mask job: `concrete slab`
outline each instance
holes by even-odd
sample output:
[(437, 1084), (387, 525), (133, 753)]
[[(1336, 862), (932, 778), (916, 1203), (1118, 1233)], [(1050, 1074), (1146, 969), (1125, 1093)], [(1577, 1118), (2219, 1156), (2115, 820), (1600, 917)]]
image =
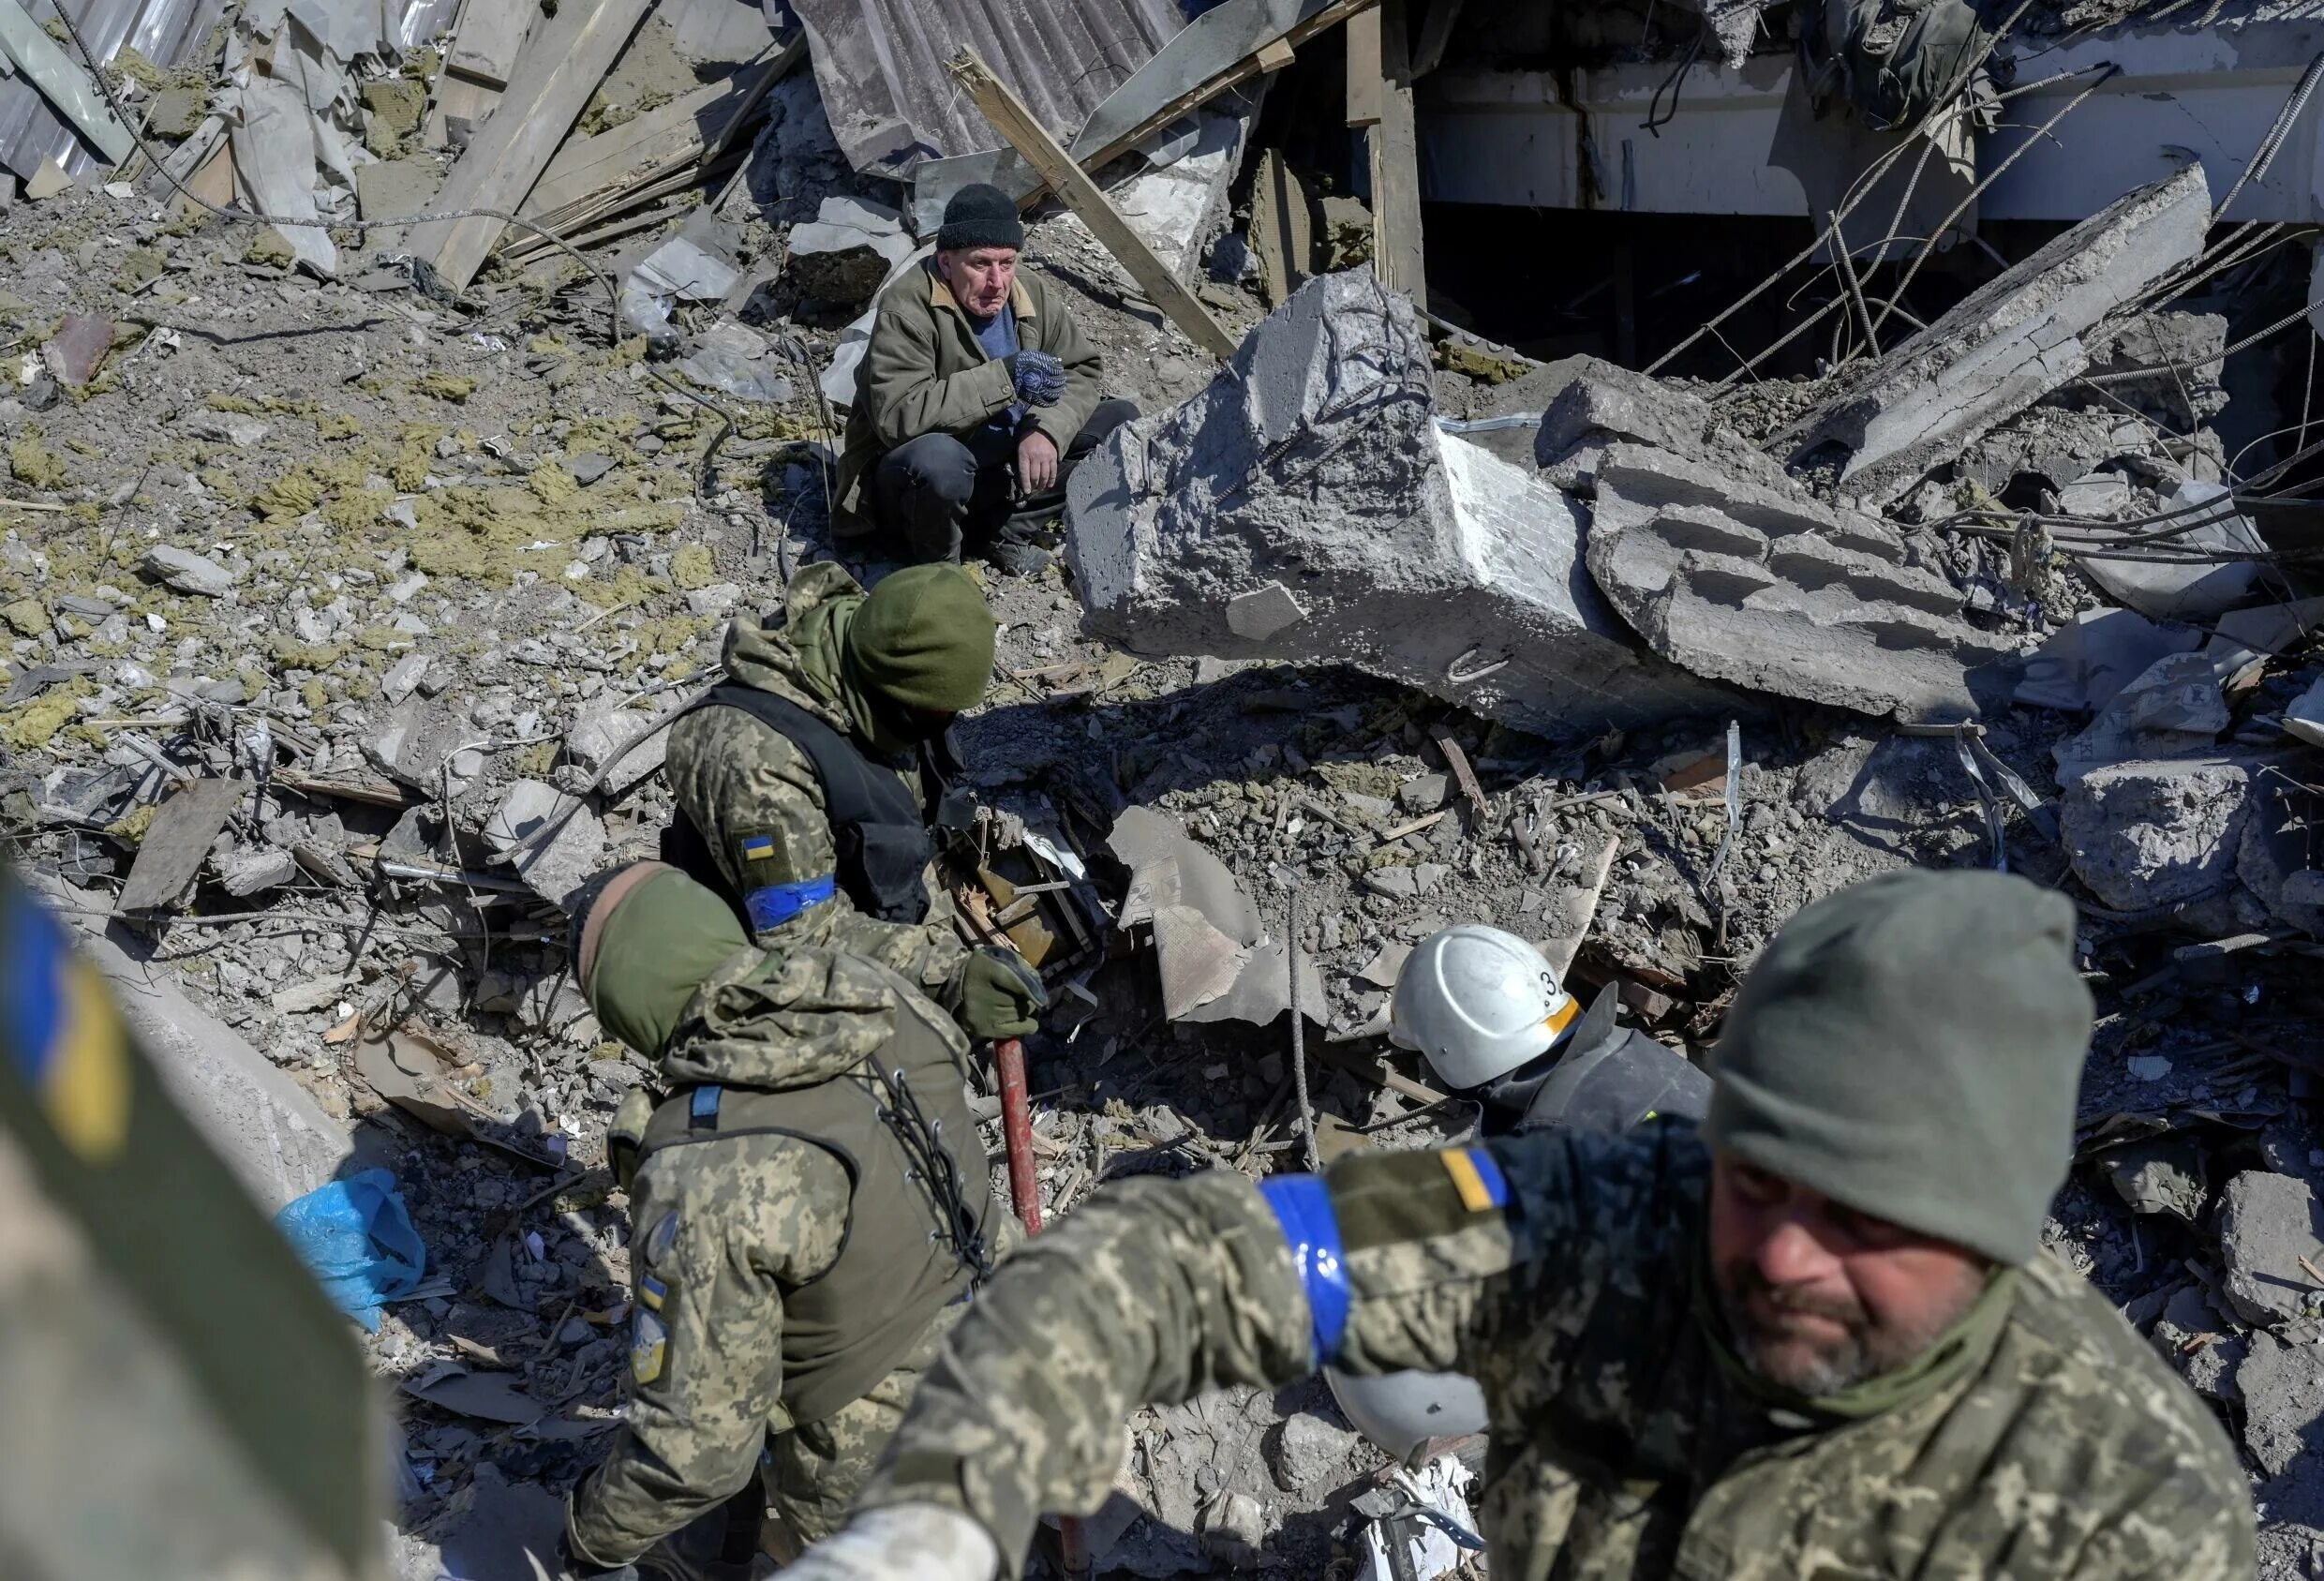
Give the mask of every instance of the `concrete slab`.
[(1428, 342), (1408, 301), (1385, 291), (1364, 272), (1314, 279), (1254, 332), (1218, 380), (1184, 406), (1128, 425), (1077, 471), (1069, 492), (1066, 544), (1092, 632), (1139, 652), (1351, 664), (1536, 733), (1568, 736), (1750, 704), (1647, 654), (1597, 591), (1583, 565), (1583, 522), (1575, 502), (1533, 473), (1436, 428)]
[(2200, 165), (2126, 195), (2050, 242), (1868, 368), (1842, 393), (1807, 416), (1790, 437), (1793, 470), (1831, 471), (1843, 494), (1861, 503), (1888, 503), (1970, 441), (2087, 369), (2090, 355), (2081, 338), (2101, 318), (2200, 251), (2211, 223), (2212, 201)]

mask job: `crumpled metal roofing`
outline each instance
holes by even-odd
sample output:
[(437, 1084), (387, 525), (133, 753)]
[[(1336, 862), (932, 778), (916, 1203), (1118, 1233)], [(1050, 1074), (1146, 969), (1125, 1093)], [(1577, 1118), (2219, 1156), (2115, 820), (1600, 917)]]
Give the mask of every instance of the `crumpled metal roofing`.
[(1180, 0), (788, 0), (805, 30), (827, 114), (841, 148), (857, 169), (895, 174), (925, 159), (995, 148), (1000, 142), (971, 98), (947, 76), (945, 65), (963, 48), (974, 49), (1050, 131), (1068, 142), (1091, 112), (1186, 22)]

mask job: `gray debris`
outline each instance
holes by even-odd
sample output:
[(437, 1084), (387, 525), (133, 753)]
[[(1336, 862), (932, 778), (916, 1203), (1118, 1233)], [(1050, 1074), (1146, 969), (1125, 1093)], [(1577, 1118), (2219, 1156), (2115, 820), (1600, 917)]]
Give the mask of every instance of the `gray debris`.
[(1358, 1435), (1332, 1424), (1312, 1414), (1302, 1412), (1288, 1416), (1274, 1432), (1271, 1470), (1278, 1487), (1295, 1493), (1333, 1478), (1345, 1480), (1350, 1472), (1350, 1458), (1359, 1452), (1362, 1441)]
[(585, 486), (594, 484), (616, 467), (617, 461), (611, 456), (601, 454), (590, 453), (567, 457), (565, 466), (578, 483)]
[[(588, 806), (579, 806), (546, 783), (528, 779), (513, 782), (484, 833), (499, 858), (509, 862), (530, 888), (561, 907), (595, 874), (606, 843), (603, 824)], [(562, 818), (557, 832), (513, 858), (514, 847), (549, 823)]]
[(644, 738), (620, 756), (600, 788), (604, 797), (618, 797), (660, 769), (667, 757), (668, 723), (676, 718), (682, 698), (675, 694), (661, 694), (645, 708), (608, 708), (584, 713), (567, 731), (564, 749), (569, 759), (594, 776), (627, 743), (643, 733)]
[(2324, 1289), (2302, 1266), (2302, 1259), (2324, 1270), (2324, 1241), (2318, 1240), (2316, 1198), (2308, 1182), (2292, 1176), (2259, 1171), (2243, 1171), (2229, 1181), (2223, 1194), (2218, 1227), (2227, 1273), (2227, 1294), (2237, 1314), (2250, 1324), (2271, 1327), (2317, 1312)]
[(2087, 729), (2053, 748), (2060, 785), (2070, 787), (2093, 768), (2119, 762), (2199, 756), (2209, 753), (2231, 720), (2210, 663), (2201, 653), (2188, 652), (2163, 658), (2115, 694)]
[(1565, 381), (1549, 402), (1535, 438), (1535, 459), (1561, 487), (1587, 483), (1607, 445), (1623, 441), (1646, 444), (1728, 472), (1737, 472), (1758, 482), (1779, 485), (1786, 480), (1780, 469), (1723, 423), (1706, 401), (1686, 389), (1593, 357), (1576, 356), (1552, 365), (1540, 375), (1544, 382)]
[(2200, 252), (2212, 221), (2211, 194), (2200, 163), (2192, 163), (2176, 175), (2129, 194), (2050, 242), (1866, 369), (1849, 389), (1809, 415), (1795, 430), (1791, 464), (1795, 470), (1835, 467), (1841, 492), (1864, 503), (1894, 500), (1933, 467), (1952, 458), (1970, 441), (2086, 370), (2091, 359), (2081, 339), (2101, 319)]
[[(2251, 594), (2262, 568), (2257, 560), (2140, 560), (2093, 555), (2076, 559), (2078, 568), (2110, 596), (2128, 607), (2159, 620), (2204, 620), (2212, 619)], [(2170, 521), (2174, 546), (2257, 555), (2267, 549), (2251, 521), (2234, 510), (2229, 490), (2218, 483), (2183, 482), (2166, 502), (2166, 510), (2199, 508), (2218, 500), (2217, 508)]]
[(2093, 768), (2070, 788), (2062, 804), (2063, 840), (2076, 873), (2106, 906), (2124, 911), (2182, 904), (2223, 893), (2234, 884), (2239, 842), (2249, 808), (2253, 771), (2247, 762), (2224, 756), (2172, 762), (2135, 762)]
[(172, 545), (157, 544), (148, 549), (141, 564), (142, 574), (182, 593), (220, 598), (231, 589), (237, 579), (234, 573), (205, 557)]
[(2001, 665), (2016, 655), (2011, 642), (1975, 630), (1961, 618), (1962, 595), (1941, 576), (1905, 564), (1904, 544), (1892, 528), (1871, 516), (1822, 505), (1793, 485), (1770, 488), (1650, 447), (1616, 443), (1600, 459), (1587, 559), (1597, 585), (1656, 652), (1694, 672), (1762, 692), (1912, 720), (1974, 718), (1981, 692), (1998, 695), (2007, 688)]
[(2024, 675), (2012, 694), (2015, 701), (2030, 706), (2077, 711), (2104, 708), (2126, 686), (2170, 654), (2191, 652), (2203, 641), (2201, 633), (2189, 626), (2162, 625), (2128, 609), (2094, 609), (2082, 612), (2057, 629), (2027, 661)]
[(1572, 501), (1527, 471), (1435, 428), (1428, 344), (1408, 304), (1356, 271), (1312, 280), (1248, 337), (1228, 371), (1184, 406), (1127, 425), (1077, 471), (1069, 494), (1067, 552), (1085, 602), (1087, 628), (1140, 653), (1344, 662), (1422, 688), (1481, 713), (1539, 733), (1569, 735), (1728, 706), (1737, 700), (1646, 655), (1590, 583), (1581, 559), (1581, 525)]
[(483, 767), (482, 755), (471, 747), (475, 733), (461, 704), (447, 696), (435, 698), (410, 698), (394, 709), (380, 733), (361, 744), (364, 754), (382, 772), (405, 784), (430, 794), (456, 796)]
[(2312, 1344), (2289, 1343), (2263, 1331), (2251, 1335), (2247, 1353), (2234, 1374), (2238, 1393), (2245, 1407), (2243, 1441), (2246, 1448), (2270, 1477), (2281, 1476), (2308, 1452), (2318, 1417), (2324, 1417), (2324, 1351)]
[(2104, 378), (2107, 395), (2156, 417), (2175, 431), (2184, 432), (2219, 414), (2227, 406), (2227, 394), (2219, 382), (2229, 323), (2224, 315), (2162, 309), (2135, 319), (2121, 327), (2095, 331), (2086, 337), (2092, 378)]
[(245, 897), (292, 882), (301, 872), (298, 862), (290, 851), (268, 846), (237, 851), (220, 864), (221, 885), (231, 896)]

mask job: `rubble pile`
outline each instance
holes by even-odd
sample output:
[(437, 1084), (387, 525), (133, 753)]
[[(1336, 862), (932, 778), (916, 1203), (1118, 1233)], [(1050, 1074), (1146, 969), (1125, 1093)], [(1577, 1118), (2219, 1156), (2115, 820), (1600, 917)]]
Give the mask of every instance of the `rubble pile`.
[[(2250, 310), (2214, 291), (2213, 176), (2197, 163), (1993, 265), (1948, 311), (1807, 377), (1716, 386), (1577, 353), (1546, 365), (1450, 326), (1387, 257), (1397, 177), (1307, 201), (1263, 107), (1347, 4), (1042, 4), (1090, 20), (1070, 82), (1031, 53), (987, 63), (1109, 191), (1119, 216), (1035, 208), (1026, 251), (1142, 410), (1073, 475), (1060, 563), (976, 570), (1002, 629), (991, 697), (959, 721), (970, 809), (946, 834), (966, 937), (1014, 945), (1046, 977), (1053, 1008), (1029, 1045), (1040, 1205), (1051, 1216), (1127, 1175), (1298, 1168), (1310, 1126), (1321, 1154), (1463, 1140), (1479, 1113), (1382, 1037), (1404, 957), (1449, 923), (1486, 921), (1539, 943), (1580, 996), (1700, 1058), (1760, 947), (1804, 904), (1905, 865), (2005, 867), (2074, 897), (2101, 1022), (2083, 1088), (2078, 1167), (2049, 1236), (2223, 1412), (2265, 1505), (2270, 1581), (2324, 1554), (2324, 1479), (2303, 1451), (2324, 1419), (2319, 994), (2324, 619), (2272, 475), (2228, 453)], [(22, 131), (0, 97), (0, 810), (11, 843), (271, 1207), (359, 1167), (390, 1171), (427, 1259), (366, 1342), (395, 1398), (402, 1574), (476, 1575), (462, 1556), (554, 1545), (559, 1502), (618, 1422), (628, 1365), (629, 1224), (604, 1150), (615, 1108), (653, 1071), (597, 1023), (573, 976), (571, 912), (592, 874), (661, 849), (669, 724), (716, 679), (726, 622), (774, 610), (800, 565), (843, 556), (868, 584), (888, 567), (829, 534), (831, 470), (878, 293), (927, 254), (945, 195), (978, 179), (1033, 197), (1045, 184), (928, 59), (887, 60), (847, 7), (800, 3), (780, 35), (753, 8), (569, 0), (554, 13), (474, 0), (347, 18), (253, 7), (104, 78), (168, 172), (207, 200), (396, 229), (267, 227), (207, 214), (127, 147), (99, 161), (94, 76)], [(1344, 1567), (1391, 1474), (1318, 1384), (1140, 1412), (1113, 1501), (1083, 1529), (1103, 1575)], [(1766, 24), (1757, 5), (1699, 6), (1715, 53), (1739, 61)], [(559, 241), (450, 212), (473, 203), (528, 215)], [(977, 1094), (1000, 1181), (1000, 1098)]]

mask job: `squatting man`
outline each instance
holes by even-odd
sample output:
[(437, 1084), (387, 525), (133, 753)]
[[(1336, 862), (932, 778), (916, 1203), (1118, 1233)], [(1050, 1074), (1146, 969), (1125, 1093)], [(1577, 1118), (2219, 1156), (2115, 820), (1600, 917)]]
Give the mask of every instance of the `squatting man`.
[(982, 1581), (1019, 1574), (1043, 1512), (1093, 1512), (1112, 1488), (1127, 1412), (1233, 1385), (1281, 1387), (1326, 1365), (1356, 1377), (1409, 1368), (1467, 1373), (1482, 1386), (1491, 1435), (1479, 1512), (1495, 1577), (2072, 1577), (2078, 1581), (2242, 1581), (2256, 1569), (2254, 1508), (2234, 1452), (2210, 1411), (2105, 1299), (2040, 1246), (2049, 1201), (2066, 1177), (2093, 1004), (2074, 966), (2072, 904), (2007, 874), (1911, 873), (1884, 875), (1807, 908), (1771, 943), (1737, 997), (1712, 1059), (1715, 1087), (1702, 1125), (1666, 1115), (1617, 1135), (1553, 1127), (1438, 1152), (1357, 1154), (1321, 1175), (1251, 1180), (1232, 1171), (1110, 1186), (1000, 1269), (944, 1342), (848, 1527), (785, 1574), (797, 1581)]

